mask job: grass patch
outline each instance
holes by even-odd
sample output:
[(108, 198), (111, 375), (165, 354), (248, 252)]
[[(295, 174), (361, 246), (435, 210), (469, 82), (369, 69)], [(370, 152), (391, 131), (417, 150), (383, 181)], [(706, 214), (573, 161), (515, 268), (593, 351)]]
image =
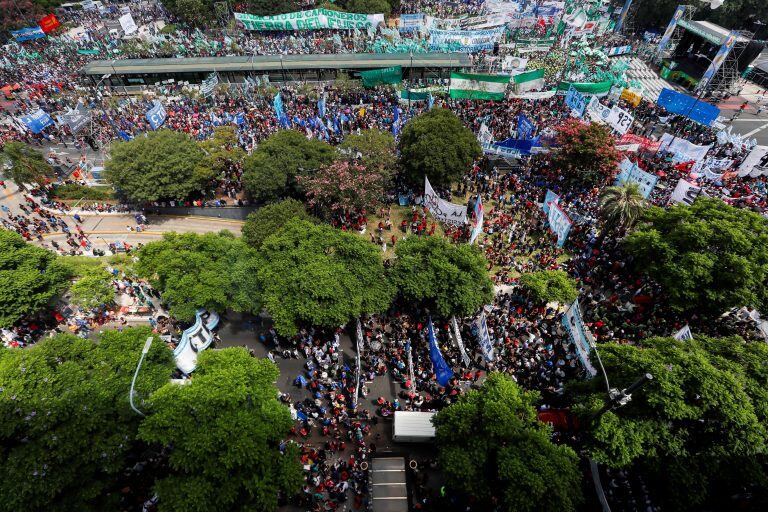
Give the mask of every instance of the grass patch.
[(53, 198), (60, 200), (78, 200), (83, 199), (90, 200), (105, 201), (115, 199), (114, 190), (109, 186), (102, 185), (90, 187), (75, 183), (60, 185), (55, 185), (53, 189)]

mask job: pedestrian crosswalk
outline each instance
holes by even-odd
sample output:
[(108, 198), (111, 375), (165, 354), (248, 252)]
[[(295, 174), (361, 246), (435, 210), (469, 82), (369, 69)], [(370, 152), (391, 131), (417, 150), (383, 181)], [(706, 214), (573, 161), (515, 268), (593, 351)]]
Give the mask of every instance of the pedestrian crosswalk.
[(624, 58), (624, 60), (629, 62), (629, 68), (627, 71), (627, 81), (637, 81), (642, 85), (643, 89), (642, 95), (649, 101), (656, 102), (662, 90), (665, 88), (675, 89), (675, 87), (659, 77), (656, 72), (651, 69), (646, 62), (639, 58), (635, 57)]

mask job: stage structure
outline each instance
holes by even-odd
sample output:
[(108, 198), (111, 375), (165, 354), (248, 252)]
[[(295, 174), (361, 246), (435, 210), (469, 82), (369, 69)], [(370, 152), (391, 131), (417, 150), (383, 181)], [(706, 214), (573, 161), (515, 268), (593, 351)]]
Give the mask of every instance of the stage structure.
[(743, 30), (729, 30), (707, 21), (697, 21), (692, 19), (696, 7), (689, 5), (679, 5), (660, 42), (657, 54), (661, 77), (666, 80), (683, 86), (704, 96), (721, 96), (727, 93), (734, 94), (739, 78), (761, 51), (764, 45), (753, 41), (754, 33)]

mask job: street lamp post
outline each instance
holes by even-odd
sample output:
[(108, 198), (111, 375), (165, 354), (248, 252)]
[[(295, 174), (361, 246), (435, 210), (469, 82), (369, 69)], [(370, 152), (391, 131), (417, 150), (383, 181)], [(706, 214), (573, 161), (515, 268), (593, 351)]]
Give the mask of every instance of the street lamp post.
[(145, 414), (138, 410), (135, 406), (133, 401), (135, 390), (134, 392), (135, 383), (143, 361), (150, 348), (154, 338), (150, 336), (147, 339), (143, 347), (140, 358), (133, 377), (131, 384), (129, 395), (129, 399), (130, 407), (138, 414), (145, 417)]
[(591, 415), (589, 419), (590, 423), (596, 422), (604, 413), (627, 404), (632, 399), (632, 393), (636, 391), (648, 382), (654, 379), (651, 373), (645, 373), (627, 388), (621, 390), (615, 389), (611, 389), (609, 392), (609, 396), (602, 408)]

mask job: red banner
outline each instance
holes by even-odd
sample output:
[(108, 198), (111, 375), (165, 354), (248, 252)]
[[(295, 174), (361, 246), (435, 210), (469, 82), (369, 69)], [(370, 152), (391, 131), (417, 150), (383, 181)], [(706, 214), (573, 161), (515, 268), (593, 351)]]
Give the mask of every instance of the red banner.
[(648, 152), (657, 152), (660, 147), (660, 142), (648, 138), (633, 134), (625, 134), (618, 140), (618, 145), (622, 145), (639, 144), (641, 149)]
[(54, 14), (50, 14), (40, 19), (39, 25), (42, 31), (47, 34), (51, 32), (60, 26), (60, 23)]

